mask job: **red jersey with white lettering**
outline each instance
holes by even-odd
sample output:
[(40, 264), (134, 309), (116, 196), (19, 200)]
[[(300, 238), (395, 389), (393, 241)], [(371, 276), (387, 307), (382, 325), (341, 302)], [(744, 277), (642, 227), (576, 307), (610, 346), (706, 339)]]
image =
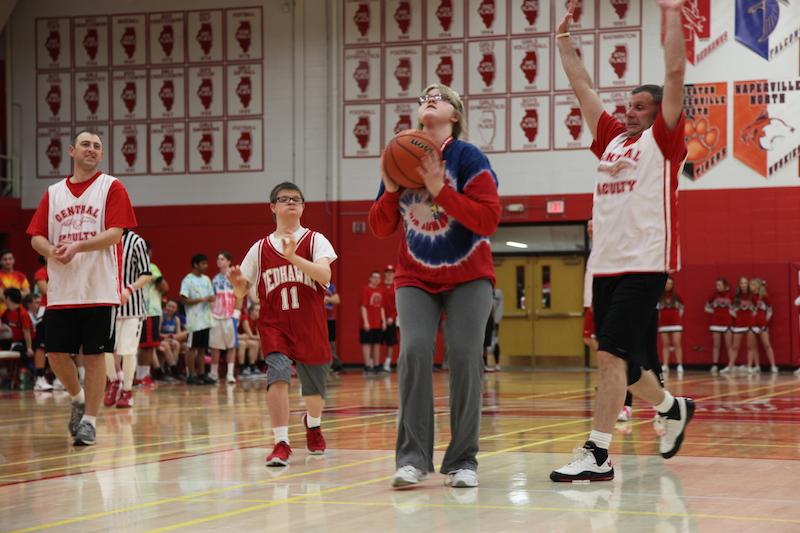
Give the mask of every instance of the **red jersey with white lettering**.
[(29, 314), (21, 305), (14, 310), (6, 309), (0, 318), (3, 324), (6, 324), (11, 330), (12, 334), (11, 338), (12, 342), (20, 342), (24, 341), (24, 331), (28, 330), (33, 337), (33, 325)]
[[(38, 207), (27, 230), (30, 236), (42, 235), (55, 245), (87, 240), (110, 228), (135, 228), (137, 223), (127, 192), (121, 182), (113, 177), (98, 171), (91, 179), (81, 183), (72, 183), (68, 177), (49, 187)], [(63, 308), (89, 306), (119, 305), (119, 298), (121, 279), (121, 243), (102, 250), (79, 253), (66, 265), (56, 260), (48, 261), (48, 308)]]
[(734, 297), (731, 309), (731, 313), (734, 318), (733, 323), (733, 328), (746, 328), (753, 327), (756, 313), (756, 303), (753, 294), (749, 292), (741, 294)]
[(728, 327), (733, 324), (733, 317), (731, 312), (732, 302), (729, 290), (715, 291), (705, 303), (705, 312), (712, 315), (711, 320), (711, 326)]
[(762, 328), (766, 328), (773, 314), (773, 310), (767, 296), (759, 295), (755, 297), (755, 303), (756, 311), (754, 319), (754, 326)]
[(379, 286), (373, 288), (368, 285), (362, 289), (361, 305), (367, 310), (367, 318), (369, 325), (369, 329), (382, 329), (382, 323), (381, 310), (384, 306), (384, 290)]
[(628, 136), (624, 125), (604, 112), (598, 121), (595, 140), (590, 148), (599, 160), (593, 208), (594, 240), (589, 265), (595, 276), (606, 276), (640, 272), (666, 272), (678, 270), (680, 266), (678, 240), (677, 197), (678, 177), (687, 153), (684, 137), (684, 114), (670, 131), (659, 111), (652, 126), (633, 138)]
[(657, 306), (659, 310), (659, 327), (682, 326), (682, 318), (684, 307), (682, 300), (674, 291), (665, 291)]
[[(270, 238), (264, 238), (258, 244), (260, 248), (258, 270), (260, 274), (256, 288), (261, 308), (257, 324), (264, 354), (276, 352), (283, 353), (296, 361), (306, 364), (326, 364), (332, 360), (328, 339), (327, 320), (324, 304), (325, 288), (288, 261), (285, 256), (276, 249)], [(313, 262), (314, 231), (306, 231), (297, 241), (296, 255)]]

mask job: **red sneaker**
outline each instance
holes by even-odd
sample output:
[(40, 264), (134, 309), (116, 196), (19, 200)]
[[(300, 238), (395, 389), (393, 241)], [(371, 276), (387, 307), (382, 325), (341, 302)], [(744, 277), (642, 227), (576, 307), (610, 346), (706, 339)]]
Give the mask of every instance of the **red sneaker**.
[(284, 441), (280, 441), (275, 445), (271, 454), (266, 457), (266, 466), (287, 466), (292, 452), (290, 445)]
[(154, 385), (154, 381), (150, 375), (146, 375), (141, 381), (141, 385), (148, 387), (150, 387)]
[(307, 424), (307, 414), (304, 414), (302, 418), (303, 424), (306, 429), (307, 448), (310, 454), (315, 455), (320, 455), (324, 453), (326, 448), (326, 443), (321, 431), (321, 427), (309, 428)]
[(128, 391), (122, 390), (119, 398), (116, 403), (116, 408), (129, 408), (133, 407), (132, 391)]
[(109, 407), (113, 406), (117, 402), (119, 394), (120, 386), (121, 385), (119, 379), (108, 383), (103, 402), (105, 407)]

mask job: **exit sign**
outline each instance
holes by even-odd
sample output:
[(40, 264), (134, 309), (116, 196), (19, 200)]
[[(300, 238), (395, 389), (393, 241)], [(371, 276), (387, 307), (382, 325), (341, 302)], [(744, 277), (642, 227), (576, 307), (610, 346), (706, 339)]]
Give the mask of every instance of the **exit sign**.
[(563, 215), (565, 212), (565, 200), (551, 200), (546, 202), (546, 213), (549, 215)]

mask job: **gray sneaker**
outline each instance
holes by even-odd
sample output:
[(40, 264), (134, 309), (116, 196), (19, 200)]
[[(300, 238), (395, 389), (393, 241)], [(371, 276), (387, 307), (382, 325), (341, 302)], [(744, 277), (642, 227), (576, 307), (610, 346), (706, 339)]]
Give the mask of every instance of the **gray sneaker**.
[(71, 436), (75, 437), (77, 433), (79, 425), (83, 416), (85, 412), (85, 403), (81, 403), (73, 401), (72, 404), (72, 408), (69, 422), (68, 426), (69, 430)]
[(86, 446), (95, 444), (96, 434), (96, 430), (94, 426), (87, 421), (84, 421), (79, 424), (73, 443), (74, 446)]

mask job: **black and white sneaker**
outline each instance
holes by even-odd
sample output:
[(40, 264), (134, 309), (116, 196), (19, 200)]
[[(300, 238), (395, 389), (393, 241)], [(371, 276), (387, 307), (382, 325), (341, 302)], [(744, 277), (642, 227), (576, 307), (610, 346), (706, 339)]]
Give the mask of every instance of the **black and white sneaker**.
[(693, 400), (688, 398), (679, 397), (674, 399), (678, 404), (680, 414), (680, 418), (675, 420), (663, 417), (665, 424), (665, 433), (660, 437), (659, 449), (660, 453), (663, 458), (668, 459), (677, 454), (683, 441), (686, 427), (691, 420), (695, 410), (695, 405)]
[(85, 412), (85, 403), (81, 403), (74, 401), (71, 404), (71, 410), (70, 419), (68, 425), (69, 432), (72, 437), (75, 437), (77, 433), (79, 425)]
[(614, 471), (610, 461), (607, 457), (601, 465), (598, 465), (594, 452), (597, 448), (593, 441), (587, 441), (582, 448), (578, 448), (574, 451), (575, 455), (574, 460), (562, 467), (551, 472), (550, 477), (551, 481), (558, 482), (587, 481), (609, 481), (614, 479)]
[(84, 421), (79, 424), (73, 443), (74, 446), (86, 446), (95, 444), (96, 436), (96, 430), (94, 426), (87, 421)]

